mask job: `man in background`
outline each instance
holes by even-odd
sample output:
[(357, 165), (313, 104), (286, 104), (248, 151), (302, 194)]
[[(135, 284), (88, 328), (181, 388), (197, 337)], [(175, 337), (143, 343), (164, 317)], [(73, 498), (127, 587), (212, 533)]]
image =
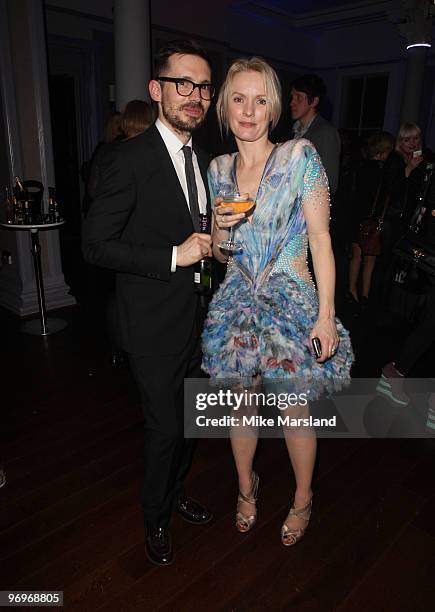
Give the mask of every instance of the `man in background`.
[(290, 106), (292, 118), (295, 122), (292, 128), (293, 132), (292, 139), (305, 138), (312, 142), (316, 149), (324, 166), (328, 178), (331, 195), (335, 193), (338, 185), (341, 143), (339, 134), (336, 128), (319, 114), (318, 109), (326, 93), (326, 88), (321, 78), (313, 74), (298, 76), (291, 84), (291, 97)]

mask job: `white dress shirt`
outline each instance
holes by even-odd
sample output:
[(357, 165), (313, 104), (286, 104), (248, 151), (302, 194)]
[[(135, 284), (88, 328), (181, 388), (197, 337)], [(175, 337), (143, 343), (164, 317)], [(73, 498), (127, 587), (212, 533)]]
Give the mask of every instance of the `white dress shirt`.
[[(157, 119), (155, 125), (159, 132), (162, 138), (170, 156), (186, 199), (186, 204), (190, 210), (189, 198), (185, 170), (185, 157), (182, 149), (184, 144), (164, 123)], [(206, 191), (199, 167), (197, 157), (192, 148), (192, 158), (198, 194), (199, 211), (204, 215), (207, 211), (207, 200)], [(175, 272), (176, 268), (177, 246), (173, 246), (171, 265), (171, 272)], [(192, 147), (192, 137), (185, 145)]]

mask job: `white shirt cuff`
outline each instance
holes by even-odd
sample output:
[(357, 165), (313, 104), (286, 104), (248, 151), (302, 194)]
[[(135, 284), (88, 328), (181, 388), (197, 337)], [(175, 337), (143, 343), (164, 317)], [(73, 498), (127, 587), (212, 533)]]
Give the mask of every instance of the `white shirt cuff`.
[(171, 271), (173, 274), (176, 270), (177, 250), (177, 246), (173, 246), (172, 249)]

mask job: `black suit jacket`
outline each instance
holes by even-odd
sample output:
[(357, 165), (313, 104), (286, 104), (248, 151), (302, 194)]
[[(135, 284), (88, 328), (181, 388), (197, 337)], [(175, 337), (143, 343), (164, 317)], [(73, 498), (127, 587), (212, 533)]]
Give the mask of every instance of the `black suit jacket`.
[[(129, 352), (141, 355), (172, 355), (181, 351), (186, 344), (192, 331), (197, 308), (197, 296), (194, 292), (193, 267), (179, 268), (171, 274), (172, 247), (185, 241), (194, 231), (189, 209), (170, 156), (156, 127), (152, 126), (144, 133), (130, 140), (115, 144), (107, 153), (101, 164), (101, 176), (96, 196), (84, 224), (82, 237), (84, 258), (90, 263), (117, 271), (117, 290), (124, 349)], [(207, 208), (210, 215), (210, 205), (207, 178), (208, 156), (194, 146), (207, 194)]]
[(303, 136), (303, 137), (311, 141), (314, 145), (320, 157), (326, 172), (328, 178), (330, 190), (332, 195), (336, 192), (338, 184), (340, 163), (341, 140), (337, 129), (320, 115), (318, 113)]

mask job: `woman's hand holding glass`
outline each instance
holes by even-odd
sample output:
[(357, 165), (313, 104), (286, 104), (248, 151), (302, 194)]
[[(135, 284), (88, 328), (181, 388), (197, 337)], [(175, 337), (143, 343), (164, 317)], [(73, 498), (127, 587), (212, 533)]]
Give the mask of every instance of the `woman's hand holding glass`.
[(231, 227), (232, 227), (238, 223), (246, 217), (246, 213), (233, 213), (233, 207), (231, 206), (222, 205), (223, 197), (219, 196), (215, 198), (215, 206), (214, 215), (215, 225), (218, 230), (224, 230), (229, 231)]
[(233, 240), (233, 227), (245, 218), (249, 212), (253, 210), (255, 203), (251, 197), (246, 193), (236, 192), (231, 194), (226, 194), (219, 198), (219, 203), (215, 209), (215, 218), (218, 229), (223, 230), (229, 229), (229, 236), (219, 241), (218, 244), (219, 248), (230, 253), (236, 252), (242, 250), (243, 244)]
[(320, 357), (316, 359), (319, 364), (334, 356), (337, 350), (339, 343), (339, 339), (336, 327), (335, 318), (331, 317), (327, 318), (319, 318), (316, 322), (310, 334), (310, 342), (316, 337), (320, 340), (322, 353)]

